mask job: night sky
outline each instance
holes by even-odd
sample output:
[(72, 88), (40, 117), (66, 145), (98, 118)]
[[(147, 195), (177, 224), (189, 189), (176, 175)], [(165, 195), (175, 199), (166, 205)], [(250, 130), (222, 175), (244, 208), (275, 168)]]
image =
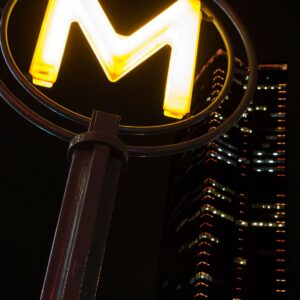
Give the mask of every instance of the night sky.
[[(0, 167), (0, 299), (7, 300), (35, 300), (39, 298), (69, 168), (67, 157), (68, 144), (40, 130), (22, 118), (5, 103), (0, 101), (1, 146)], [(152, 300), (154, 296), (161, 232), (166, 201), (170, 157), (143, 159), (131, 158), (122, 171), (116, 201), (98, 298), (102, 300), (111, 299)], [(76, 24), (72, 29), (58, 81), (53, 90), (45, 91), (51, 97), (67, 107), (89, 116), (94, 108), (121, 115), (123, 124), (149, 125), (169, 122), (168, 118), (162, 117), (162, 103), (169, 53), (169, 49), (163, 49), (115, 85), (108, 83), (100, 66), (96, 63), (90, 48)], [(290, 113), (289, 150), (290, 176), (290, 227), (295, 228), (300, 225), (297, 213), (299, 206), (297, 199), (300, 178), (297, 169), (300, 165), (296, 155), (300, 150), (295, 133), (299, 125), (297, 115), (299, 111), (294, 83), (295, 65), (292, 60), (297, 52), (293, 45), (288, 46), (288, 32), (293, 24), (288, 21), (291, 17), (282, 1), (230, 0), (229, 3), (247, 27), (254, 44), (259, 63), (289, 63), (290, 77), (289, 105)], [(46, 4), (46, 0), (19, 0), (13, 15), (9, 34), (12, 51), (18, 65), (23, 72), (27, 73)], [(123, 34), (129, 34), (175, 1), (101, 0), (102, 4), (116, 30)], [(206, 32), (201, 32), (198, 68), (218, 48), (218, 43)], [(296, 230), (291, 230), (291, 273), (294, 280), (299, 279), (299, 238)], [(7, 73), (1, 57), (0, 77), (21, 97), (23, 92)], [(37, 107), (29, 97), (24, 99), (33, 107)], [(56, 120), (55, 116), (40, 110), (47, 117)], [(1, 7), (6, 1), (0, 0)], [(294, 294), (297, 288), (292, 286)]]

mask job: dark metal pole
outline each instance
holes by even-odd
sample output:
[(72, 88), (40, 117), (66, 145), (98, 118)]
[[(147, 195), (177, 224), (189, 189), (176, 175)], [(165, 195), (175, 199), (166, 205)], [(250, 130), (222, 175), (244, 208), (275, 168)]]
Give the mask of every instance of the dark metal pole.
[(123, 160), (127, 158), (126, 147), (117, 137), (120, 120), (119, 116), (96, 111), (93, 114), (89, 129), (86, 133), (76, 136), (71, 143), (69, 150), (72, 160), (56, 230), (40, 300), (84, 300), (90, 300), (96, 297), (98, 283), (101, 273), (110, 224), (118, 182)]

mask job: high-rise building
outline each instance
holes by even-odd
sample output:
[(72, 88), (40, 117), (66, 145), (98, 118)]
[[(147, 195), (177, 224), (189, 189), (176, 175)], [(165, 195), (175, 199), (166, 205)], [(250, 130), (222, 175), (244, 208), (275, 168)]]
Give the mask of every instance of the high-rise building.
[[(257, 89), (251, 104), (234, 127), (214, 141), (201, 148), (178, 155), (174, 159), (171, 175), (170, 190), (163, 239), (157, 295), (157, 300), (183, 300), (196, 299), (225, 300), (264, 300), (287, 299), (287, 266), (288, 262), (287, 219), (287, 110), (287, 64), (259, 64), (258, 69), (258, 78)], [(181, 132), (178, 138), (184, 140), (216, 127), (233, 111), (235, 102), (241, 99), (248, 79), (246, 69), (241, 60), (235, 59), (237, 71), (231, 89), (222, 105), (206, 119), (204, 123)], [(208, 62), (197, 76), (195, 86), (195, 96), (197, 109), (213, 100), (220, 91), (225, 79), (226, 63), (226, 55), (220, 49)]]

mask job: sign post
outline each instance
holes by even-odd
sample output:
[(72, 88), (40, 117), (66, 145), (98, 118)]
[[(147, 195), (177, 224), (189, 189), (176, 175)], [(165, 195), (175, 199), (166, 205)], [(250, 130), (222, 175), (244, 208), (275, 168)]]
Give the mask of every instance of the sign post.
[(41, 300), (52, 300), (63, 299), (67, 300), (82, 299), (95, 299), (103, 262), (110, 223), (120, 173), (123, 161), (127, 158), (126, 147), (117, 139), (120, 117), (111, 114), (95, 111), (92, 116), (92, 120), (87, 132), (80, 135), (71, 142), (70, 153), (72, 161), (66, 186), (49, 261), (42, 291)]

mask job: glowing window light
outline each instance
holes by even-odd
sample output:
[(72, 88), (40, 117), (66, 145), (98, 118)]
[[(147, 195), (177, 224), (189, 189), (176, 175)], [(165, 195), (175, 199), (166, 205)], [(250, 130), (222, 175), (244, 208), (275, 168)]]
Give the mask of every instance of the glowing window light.
[(200, 5), (200, 0), (178, 0), (158, 16), (129, 36), (120, 35), (115, 31), (100, 4), (97, 0), (50, 0), (48, 5), (30, 68), (30, 74), (32, 75), (34, 84), (46, 87), (51, 87), (57, 78), (71, 25), (74, 21), (78, 23), (92, 48), (108, 79), (113, 82), (117, 81), (163, 47), (169, 45), (172, 49), (166, 86), (164, 104), (164, 115), (180, 119), (190, 110), (199, 37), (201, 16)]
[(202, 282), (198, 282), (194, 285), (196, 286), (203, 285), (201, 286), (209, 287), (209, 284)]
[(207, 295), (203, 293), (198, 293), (194, 295), (194, 298), (203, 297), (201, 298), (205, 297), (203, 298), (208, 298), (208, 295)]
[(284, 279), (276, 279), (276, 282), (286, 282), (286, 280)]
[(241, 257), (236, 257), (234, 260), (235, 263), (242, 265), (247, 265), (247, 260)]

